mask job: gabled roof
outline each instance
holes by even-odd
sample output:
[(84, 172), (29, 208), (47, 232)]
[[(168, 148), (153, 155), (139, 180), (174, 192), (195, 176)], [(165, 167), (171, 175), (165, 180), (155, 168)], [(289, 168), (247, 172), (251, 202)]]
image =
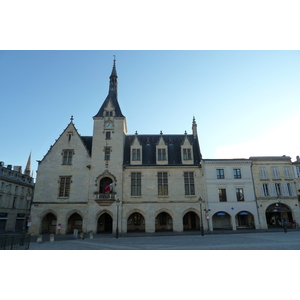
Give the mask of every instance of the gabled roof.
[(163, 135), (157, 134), (159, 135), (128, 135), (125, 137), (124, 158), (124, 165), (130, 165), (130, 156), (131, 150), (130, 148), (135, 138), (137, 138), (142, 147), (142, 165), (157, 165), (156, 156), (156, 146), (159, 142), (160, 138), (162, 137), (167, 147), (168, 165), (182, 165), (181, 150), (181, 146), (183, 143), (186, 136), (193, 147), (193, 165), (199, 165), (202, 157), (200, 151), (198, 140), (192, 135), (167, 135), (163, 134)]

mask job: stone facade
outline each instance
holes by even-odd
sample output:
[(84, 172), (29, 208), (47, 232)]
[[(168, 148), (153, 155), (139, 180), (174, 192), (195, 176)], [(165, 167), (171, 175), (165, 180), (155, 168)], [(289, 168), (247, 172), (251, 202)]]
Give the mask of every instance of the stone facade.
[(251, 160), (247, 159), (204, 159), (202, 164), (205, 176), (206, 188), (207, 209), (209, 209), (207, 216), (210, 228), (214, 230), (221, 229), (230, 229), (234, 230), (251, 228), (260, 229), (260, 225), (259, 220), (253, 184), (251, 168)]
[[(39, 163), (35, 191), (32, 208), (32, 225), (28, 231), (33, 234), (48, 233), (69, 234), (76, 230), (84, 232), (103, 233), (151, 232), (162, 231), (209, 230), (228, 229), (232, 230), (253, 229), (265, 229), (271, 226), (270, 221), (273, 217), (271, 212), (278, 203), (285, 209), (282, 216), (292, 220), (300, 221), (298, 197), (296, 190), (300, 190), (300, 162), (292, 163), (289, 157), (237, 159), (202, 159), (199, 143), (195, 117), (192, 122), (191, 133), (175, 134), (127, 134), (127, 124), (118, 102), (118, 80), (115, 61), (109, 83), (109, 93), (94, 118), (93, 136), (80, 136), (73, 122), (73, 118), (45, 156)], [(262, 196), (265, 183), (269, 183), (270, 192), (281, 183), (280, 187), (282, 192), (280, 200), (273, 194)], [(267, 174), (274, 172), (280, 177), (273, 180), (268, 174), (266, 178), (261, 178), (262, 166)], [(297, 178), (293, 175), (297, 169), (299, 174)], [(280, 216), (274, 212), (276, 221)]]
[(26, 222), (29, 215), (30, 209), (30, 204), (32, 199), (34, 188), (34, 183), (33, 179), (30, 175), (30, 170), (26, 169), (23, 175), (21, 166), (15, 166), (14, 168), (10, 165), (5, 166), (3, 162), (0, 162), (0, 233), (6, 232), (19, 231), (25, 230), (26, 226), (27, 226)]
[(294, 227), (293, 221), (295, 220), (298, 224), (300, 220), (299, 204), (297, 191), (299, 186), (297, 188), (297, 176), (290, 157), (286, 156), (281, 157), (250, 157), (252, 164), (253, 179), (259, 213), (261, 226), (262, 229), (266, 229), (272, 227), (281, 226), (282, 220), (284, 219), (289, 223), (289, 227)]

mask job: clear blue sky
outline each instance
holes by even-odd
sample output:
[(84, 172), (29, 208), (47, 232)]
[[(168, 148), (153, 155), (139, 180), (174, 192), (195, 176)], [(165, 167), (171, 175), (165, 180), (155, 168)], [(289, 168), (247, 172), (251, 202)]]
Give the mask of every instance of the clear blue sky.
[(41, 160), (48, 150), (65, 128), (73, 114), (75, 125), (81, 135), (92, 135), (94, 116), (107, 96), (109, 79), (113, 62), (113, 55), (116, 55), (119, 81), (119, 104), (127, 120), (128, 134), (139, 133), (159, 134), (160, 130), (165, 134), (191, 132), (192, 117), (196, 118), (201, 150), (204, 158), (246, 158), (259, 155), (289, 155), (294, 160), (300, 153), (299, 141), (300, 77), (300, 51), (295, 51), (0, 51), (0, 70), (1, 128), (0, 137), (1, 141), (0, 160), (8, 164), (25, 166), (30, 152), (32, 152), (32, 169), (37, 170), (36, 160)]

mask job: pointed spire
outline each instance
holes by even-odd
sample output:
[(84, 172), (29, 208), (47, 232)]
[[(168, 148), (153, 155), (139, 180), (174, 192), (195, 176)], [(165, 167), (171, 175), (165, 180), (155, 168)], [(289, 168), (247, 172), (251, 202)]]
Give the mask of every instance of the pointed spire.
[(193, 117), (192, 128), (194, 138), (198, 137), (197, 136), (197, 125), (195, 119), (195, 117)]
[(111, 101), (115, 111), (115, 117), (124, 117), (124, 116), (121, 111), (118, 101), (118, 78), (116, 68), (116, 60), (114, 55), (114, 59), (112, 71), (110, 76), (109, 87), (109, 91), (108, 95), (100, 108), (99, 112), (93, 117), (103, 117), (105, 112), (105, 109), (110, 101)]
[(111, 75), (110, 78), (109, 92), (110, 94), (112, 90), (114, 92), (116, 93), (115, 96), (117, 99), (117, 88), (118, 78), (116, 68), (116, 60), (114, 55), (114, 62)]
[(31, 170), (31, 151), (27, 162), (27, 163), (24, 173), (26, 175), (30, 176)]

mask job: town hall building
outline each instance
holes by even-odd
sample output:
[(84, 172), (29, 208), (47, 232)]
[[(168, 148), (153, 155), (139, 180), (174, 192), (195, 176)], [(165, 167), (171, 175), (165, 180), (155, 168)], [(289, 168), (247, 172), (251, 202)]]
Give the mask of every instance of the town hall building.
[(93, 118), (94, 122), (93, 136), (80, 136), (73, 122), (73, 118), (48, 152), (39, 163), (31, 214), (32, 225), (29, 230), (30, 234), (51, 233), (57, 233), (64, 234), (73, 233), (74, 229), (85, 232), (102, 233), (111, 233), (171, 231), (180, 232), (186, 230), (200, 230), (200, 206), (205, 206), (205, 190), (203, 172), (201, 165), (202, 157), (197, 132), (197, 126), (195, 118), (191, 121), (192, 132), (180, 134), (145, 134), (141, 135), (137, 133), (131, 135), (127, 134), (126, 118), (122, 113), (118, 100), (118, 78), (116, 68), (115, 59), (109, 82), (109, 92), (103, 104)]

